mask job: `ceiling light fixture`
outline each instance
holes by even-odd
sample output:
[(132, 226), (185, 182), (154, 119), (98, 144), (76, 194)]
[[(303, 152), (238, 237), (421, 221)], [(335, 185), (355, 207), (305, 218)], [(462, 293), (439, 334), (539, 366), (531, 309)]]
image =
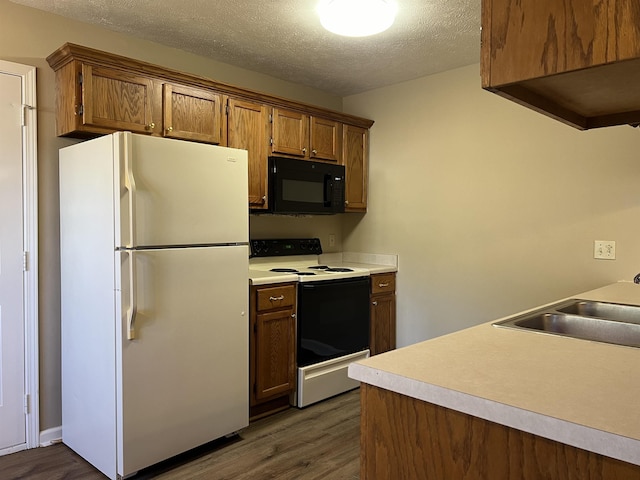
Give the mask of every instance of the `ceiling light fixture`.
[(397, 6), (395, 0), (321, 0), (317, 8), (322, 26), (329, 31), (343, 36), (358, 37), (373, 35), (385, 31), (393, 24), (397, 10)]

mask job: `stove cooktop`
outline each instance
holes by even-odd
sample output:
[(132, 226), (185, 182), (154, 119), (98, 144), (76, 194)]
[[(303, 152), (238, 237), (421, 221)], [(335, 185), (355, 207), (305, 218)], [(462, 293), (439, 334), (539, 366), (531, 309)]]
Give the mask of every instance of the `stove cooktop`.
[(270, 271), (277, 273), (289, 273), (297, 275), (300, 282), (319, 281), (369, 276), (368, 269), (328, 265), (319, 263), (318, 255), (323, 252), (318, 237), (310, 239), (285, 239), (251, 240), (250, 243), (252, 255), (250, 261), (250, 268), (255, 270)]

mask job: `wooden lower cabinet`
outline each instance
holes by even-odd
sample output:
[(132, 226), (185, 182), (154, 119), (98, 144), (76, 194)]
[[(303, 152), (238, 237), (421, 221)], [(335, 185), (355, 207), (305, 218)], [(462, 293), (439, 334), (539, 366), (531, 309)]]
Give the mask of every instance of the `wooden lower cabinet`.
[(395, 273), (371, 274), (371, 295), (370, 318), (370, 354), (374, 355), (395, 349), (396, 345), (396, 314)]
[(250, 294), (250, 417), (254, 419), (288, 407), (290, 403), (289, 399), (296, 387), (295, 367), (296, 287), (295, 283), (262, 286), (251, 286)]
[(624, 480), (640, 479), (640, 466), (634, 465), (488, 421), (370, 385), (362, 384), (361, 392), (361, 480), (441, 480), (446, 479), (489, 480)]

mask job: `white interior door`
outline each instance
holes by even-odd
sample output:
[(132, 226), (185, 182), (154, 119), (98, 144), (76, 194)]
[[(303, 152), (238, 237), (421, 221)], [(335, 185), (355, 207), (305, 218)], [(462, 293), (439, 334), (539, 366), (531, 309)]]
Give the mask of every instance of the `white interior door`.
[(24, 403), (25, 395), (24, 330), (23, 251), (22, 142), (22, 80), (20, 76), (0, 73), (0, 206), (0, 288), (0, 451), (13, 448), (26, 443), (26, 424)]

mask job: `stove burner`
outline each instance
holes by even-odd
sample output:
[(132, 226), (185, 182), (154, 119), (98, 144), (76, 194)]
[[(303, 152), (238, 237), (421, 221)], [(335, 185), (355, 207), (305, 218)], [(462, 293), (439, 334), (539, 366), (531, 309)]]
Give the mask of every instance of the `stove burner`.
[(298, 275), (317, 275), (313, 272), (297, 272)]
[(273, 268), (269, 270), (273, 272), (290, 273), (297, 273), (299, 272), (295, 269), (291, 268)]
[(328, 268), (324, 271), (331, 272), (353, 272), (353, 269), (349, 268), (341, 267), (331, 267), (333, 268)]
[(310, 269), (317, 269), (326, 270), (330, 268), (326, 265), (313, 265), (308, 267)]

